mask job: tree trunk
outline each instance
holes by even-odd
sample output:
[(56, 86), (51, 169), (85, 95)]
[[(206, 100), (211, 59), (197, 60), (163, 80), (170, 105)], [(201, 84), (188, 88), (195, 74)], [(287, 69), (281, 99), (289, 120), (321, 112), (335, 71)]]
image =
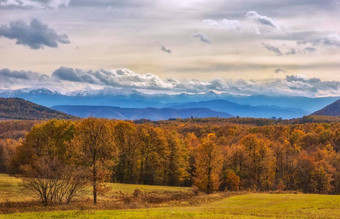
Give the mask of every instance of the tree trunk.
[(94, 160), (93, 165), (93, 196), (94, 204), (97, 204), (97, 177), (96, 162), (96, 154), (94, 151), (93, 158), (93, 162)]

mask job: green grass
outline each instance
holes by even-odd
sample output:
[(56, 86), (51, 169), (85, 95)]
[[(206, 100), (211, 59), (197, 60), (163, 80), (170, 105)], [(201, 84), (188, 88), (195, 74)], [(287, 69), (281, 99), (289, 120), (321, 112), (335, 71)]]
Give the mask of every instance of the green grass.
[(157, 208), (130, 210), (117, 210), (79, 211), (44, 212), (24, 213), (5, 215), (0, 215), (0, 218), (89, 218), (281, 218), (340, 218), (340, 196), (322, 195), (294, 194), (247, 194), (233, 197), (193, 207), (177, 207)]
[[(24, 189), (21, 184), (22, 180), (16, 177), (12, 177), (6, 174), (0, 174), (0, 203), (2, 202), (9, 201), (13, 202), (28, 201), (37, 200), (32, 193)], [(120, 191), (124, 193), (133, 193), (136, 188), (144, 192), (188, 192), (192, 188), (186, 187), (182, 187), (160, 186), (141, 185), (131, 184), (109, 183), (107, 182), (107, 186), (111, 190), (105, 195), (109, 197), (115, 193)], [(90, 187), (86, 190), (88, 190), (88, 197), (91, 198), (92, 196), (92, 191)]]
[(16, 177), (12, 177), (6, 174), (0, 174), (0, 202), (11, 201), (30, 201), (35, 200), (31, 192), (25, 190), (21, 184), (22, 180), (21, 179)]
[[(162, 205), (171, 207), (153, 208), (145, 208), (129, 210), (82, 210), (29, 212), (10, 214), (0, 214), (0, 219), (3, 218), (159, 218), (163, 219), (170, 218), (279, 218), (340, 218), (340, 195), (330, 195), (292, 194), (276, 194), (257, 193), (253, 194), (240, 195), (220, 200), (211, 198), (210, 196), (209, 202), (198, 202), (202, 204), (195, 206), (189, 206), (188, 202), (184, 201), (182, 206), (187, 207), (179, 207), (168, 205)], [(24, 190), (20, 184), (21, 180), (18, 178), (9, 176), (4, 174), (0, 174), (0, 202), (11, 201), (23, 201), (34, 200), (29, 192)], [(127, 184), (108, 184), (112, 189), (110, 193), (121, 191), (125, 193), (131, 193), (137, 188), (143, 191), (152, 192), (186, 192), (191, 188), (160, 186), (137, 185)]]

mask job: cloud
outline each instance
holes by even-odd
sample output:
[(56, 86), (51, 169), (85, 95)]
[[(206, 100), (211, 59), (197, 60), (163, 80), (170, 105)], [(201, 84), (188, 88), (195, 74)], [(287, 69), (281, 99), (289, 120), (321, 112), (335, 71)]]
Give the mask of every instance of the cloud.
[(282, 55), (282, 53), (280, 49), (279, 48), (272, 45), (271, 44), (262, 42), (261, 44), (268, 50), (273, 52), (277, 55)]
[[(87, 83), (113, 87), (118, 88), (123, 88), (138, 89), (139, 91), (148, 90), (152, 90), (165, 93), (169, 92), (186, 93), (198, 93), (214, 91), (233, 94), (244, 95), (264, 94), (271, 95), (294, 95), (315, 96), (327, 94), (337, 95), (340, 94), (340, 82), (336, 81), (323, 81), (318, 78), (309, 78), (304, 75), (287, 75), (282, 79), (260, 80), (231, 80), (215, 79), (208, 81), (197, 80), (195, 79), (190, 80), (162, 79), (155, 75), (150, 73), (146, 74), (139, 74), (126, 69), (116, 69), (89, 71), (71, 68), (61, 67), (54, 72), (52, 78), (59, 80), (71, 82)], [(287, 72), (283, 69), (277, 69), (276, 72)]]
[(299, 54), (302, 52), (295, 48), (290, 48), (288, 52), (285, 53), (285, 55), (294, 55)]
[(98, 83), (99, 85), (100, 81), (98, 80), (96, 80), (94, 76), (89, 72), (83, 71), (79, 69), (76, 69), (64, 67), (61, 67), (59, 68), (53, 72), (52, 76), (53, 76), (61, 80), (63, 80), (73, 82), (85, 82), (94, 84)]
[(24, 8), (29, 8), (38, 9), (51, 8), (56, 9), (60, 7), (68, 7), (71, 0), (0, 0), (0, 7), (5, 7)]
[(306, 40), (298, 41), (298, 44), (301, 45), (310, 44), (314, 46), (323, 46), (336, 47), (340, 47), (340, 35), (338, 34), (333, 33), (331, 34), (330, 34), (326, 37), (313, 39), (309, 40)]
[(111, 6), (111, 9), (116, 9), (116, 8), (120, 9), (129, 7), (133, 8), (140, 7), (148, 6), (149, 7), (156, 3), (152, 0), (72, 0), (70, 4), (72, 5), (70, 6), (91, 7), (102, 7), (106, 8), (110, 6)]
[(269, 26), (276, 29), (276, 30), (280, 31), (280, 28), (272, 18), (265, 16), (263, 16), (259, 14), (255, 11), (248, 11), (245, 16), (248, 18), (249, 18), (260, 24), (267, 26)]
[(171, 54), (171, 50), (167, 48), (163, 45), (161, 46), (161, 50), (169, 54)]
[(193, 34), (193, 37), (201, 39), (200, 40), (200, 41), (206, 43), (211, 44), (212, 42), (211, 41), (205, 34), (201, 33), (197, 33)]
[(8, 69), (0, 69), (0, 86), (4, 88), (19, 88), (15, 86), (25, 86), (23, 87), (37, 85), (42, 83), (42, 85), (49, 85), (48, 80), (49, 82), (50, 78), (48, 75), (42, 74), (36, 72), (28, 71), (12, 71)]
[(241, 25), (240, 21), (236, 20), (230, 20), (226, 19), (218, 20), (208, 19), (206, 19), (202, 22), (212, 27), (222, 28), (228, 30), (239, 30), (241, 29)]
[(286, 74), (286, 70), (281, 68), (277, 68), (275, 71), (275, 73), (281, 73)]
[(304, 52), (307, 53), (311, 52), (315, 52), (318, 50), (316, 48), (312, 47), (306, 47), (305, 49), (304, 47)]
[(274, 46), (268, 43), (266, 43), (262, 42), (261, 44), (268, 50), (275, 53), (277, 55), (287, 55), (285, 56), (294, 55), (305, 54), (312, 53), (317, 51), (317, 49), (313, 47), (301, 47), (299, 43), (297, 47), (290, 47), (284, 44), (280, 46)]
[(172, 84), (166, 81), (161, 80), (158, 76), (150, 73), (144, 74), (138, 74), (131, 71), (127, 69), (115, 69), (105, 70), (103, 69), (95, 71), (84, 71), (80, 69), (76, 69), (63, 67), (61, 67), (54, 71), (52, 75), (54, 78), (66, 81), (75, 82), (83, 82), (92, 84), (112, 86), (127, 87), (131, 88), (150, 89), (168, 89), (173, 88)]
[[(295, 75), (286, 75), (285, 78), (278, 78), (262, 80), (237, 80), (215, 79), (207, 81), (194, 79), (190, 80), (164, 79), (159, 78), (157, 75), (149, 73), (145, 74), (139, 74), (127, 69), (116, 69), (84, 70), (64, 67), (60, 67), (50, 76), (29, 71), (12, 71), (8, 69), (4, 69), (0, 70), (0, 86), (8, 88), (19, 85), (32, 87), (44, 85), (47, 88), (52, 88), (55, 90), (68, 88), (72, 87), (78, 90), (79, 87), (87, 87), (91, 85), (102, 87), (110, 87), (122, 89), (135, 89), (141, 92), (147, 93), (151, 91), (156, 94), (165, 93), (206, 93), (210, 91), (235, 95), (284, 95), (307, 96), (333, 96), (340, 95), (340, 81), (323, 81), (318, 78), (310, 78), (304, 75), (299, 74)], [(287, 72), (283, 69), (276, 69), (275, 72)]]
[(10, 22), (9, 25), (4, 25), (0, 26), (0, 35), (7, 38), (16, 40), (16, 44), (27, 46), (33, 49), (41, 49), (45, 47), (45, 46), (50, 47), (57, 48), (59, 44), (66, 44), (70, 43), (67, 35), (63, 34), (57, 34), (53, 29), (42, 23), (38, 19), (33, 19), (30, 23), (26, 23), (26, 22), (22, 20), (14, 21)]

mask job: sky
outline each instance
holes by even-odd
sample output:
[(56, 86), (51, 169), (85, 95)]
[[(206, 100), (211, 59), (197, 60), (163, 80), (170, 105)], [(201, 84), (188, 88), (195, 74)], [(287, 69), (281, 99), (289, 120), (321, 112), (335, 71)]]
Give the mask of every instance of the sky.
[(340, 96), (340, 0), (171, 0), (4, 0), (0, 0), (0, 89), (14, 89), (30, 87), (43, 87), (64, 92), (85, 89), (99, 89), (105, 87), (128, 89), (135, 89), (151, 93), (199, 93), (212, 91), (222, 93), (245, 95), (261, 94), (272, 95), (331, 96)]

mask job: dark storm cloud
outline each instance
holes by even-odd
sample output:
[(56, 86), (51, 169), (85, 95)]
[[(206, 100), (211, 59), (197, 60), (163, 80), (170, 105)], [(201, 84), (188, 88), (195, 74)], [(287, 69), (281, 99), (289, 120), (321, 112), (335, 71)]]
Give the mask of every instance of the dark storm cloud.
[(33, 49), (41, 49), (45, 47), (45, 46), (50, 47), (57, 48), (59, 44), (66, 44), (70, 43), (67, 35), (63, 34), (57, 34), (56, 31), (34, 18), (30, 23), (26, 23), (26, 22), (22, 20), (14, 21), (10, 22), (9, 25), (4, 25), (0, 26), (0, 36), (16, 40), (16, 44), (27, 46)]

